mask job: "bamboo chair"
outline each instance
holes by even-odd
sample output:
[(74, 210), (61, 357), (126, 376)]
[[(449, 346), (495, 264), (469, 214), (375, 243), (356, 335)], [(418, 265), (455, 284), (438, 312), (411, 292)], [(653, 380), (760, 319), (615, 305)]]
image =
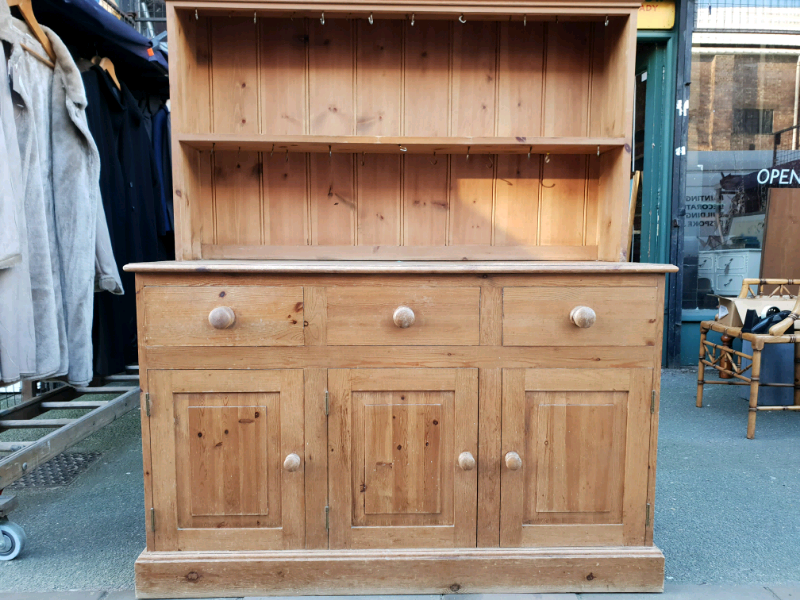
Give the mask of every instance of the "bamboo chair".
[[(800, 411), (800, 335), (786, 335), (787, 330), (800, 318), (800, 298), (790, 293), (786, 286), (800, 284), (800, 280), (782, 279), (745, 279), (738, 298), (795, 297), (796, 301), (791, 313), (786, 319), (770, 328), (769, 334), (743, 333), (740, 327), (725, 326), (716, 321), (702, 321), (700, 327), (700, 343), (698, 368), (697, 407), (702, 409), (704, 384), (750, 386), (747, 439), (754, 439), (757, 411)], [(779, 344), (782, 343), (794, 343), (794, 384), (760, 383), (761, 361), (761, 354), (766, 344)], [(758, 392), (760, 387), (794, 387), (794, 406), (758, 406)], [(737, 351), (723, 344), (716, 344), (705, 339), (709, 330), (750, 342), (752, 347), (752, 355)], [(718, 371), (721, 377), (729, 377), (718, 381), (705, 381), (705, 367), (711, 367)], [(769, 293), (765, 293), (764, 286), (777, 286)], [(742, 359), (751, 360), (750, 365), (743, 367)], [(749, 369), (750, 377), (746, 374)]]

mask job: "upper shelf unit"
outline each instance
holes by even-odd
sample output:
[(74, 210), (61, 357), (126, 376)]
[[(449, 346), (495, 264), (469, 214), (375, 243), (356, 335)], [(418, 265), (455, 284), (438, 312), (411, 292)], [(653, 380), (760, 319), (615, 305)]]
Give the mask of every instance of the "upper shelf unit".
[(448, 20), (402, 19), (332, 18), (273, 18), (238, 9), (215, 13), (176, 8), (173, 22), (182, 34), (171, 38), (181, 44), (178, 84), (172, 95), (181, 103), (180, 117), (174, 125), (177, 134), (215, 134), (239, 136), (363, 136), (445, 138), (624, 138), (631, 115), (620, 111), (627, 70), (617, 51), (628, 35), (627, 17), (613, 16), (584, 20), (496, 20)]
[(515, 0), (499, 5), (447, 5), (435, 0), (415, 0), (413, 4), (350, 2), (197, 1), (191, 4), (182, 0), (166, 4), (171, 50), (173, 121), (173, 176), (176, 213), (176, 254), (179, 259), (234, 258), (482, 260), (486, 259), (620, 261), (626, 251), (637, 3), (612, 0), (547, 1)]

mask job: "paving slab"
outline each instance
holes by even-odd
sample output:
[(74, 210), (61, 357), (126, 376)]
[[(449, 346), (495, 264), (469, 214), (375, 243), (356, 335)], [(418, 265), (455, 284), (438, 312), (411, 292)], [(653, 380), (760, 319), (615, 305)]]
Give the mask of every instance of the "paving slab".
[(443, 600), (577, 600), (579, 595), (570, 593), (544, 594), (516, 594), (510, 593), (508, 594), (448, 594), (443, 596)]
[(342, 600), (344, 599), (353, 600), (439, 600), (443, 597), (438, 594), (431, 594), (423, 595), (352, 595), (344, 596), (338, 595), (334, 596), (330, 595), (314, 596), (248, 596), (243, 598), (243, 600)]
[(775, 595), (778, 600), (800, 600), (800, 583), (792, 585), (768, 586), (768, 589)]
[[(106, 595), (98, 600), (136, 600), (135, 590), (131, 589), (129, 590), (119, 590), (106, 592)], [(202, 600), (242, 600), (242, 597), (229, 597), (227, 598), (206, 598)], [(45, 597), (40, 598), (31, 600), (45, 600)], [(5, 600), (1, 594), (0, 596), (0, 600)], [(56, 595), (55, 600), (61, 600)], [(46, 600), (47, 600), (51, 600), (49, 596)], [(166, 600), (173, 600), (171, 599), (163, 599)]]
[(106, 591), (62, 591), (60, 592), (15, 592), (11, 593), (5, 592), (0, 592), (0, 600), (105, 600)]
[(762, 586), (744, 585), (740, 586), (726, 585), (704, 585), (666, 584), (663, 593), (584, 593), (578, 594), (579, 600), (777, 600), (770, 590)]

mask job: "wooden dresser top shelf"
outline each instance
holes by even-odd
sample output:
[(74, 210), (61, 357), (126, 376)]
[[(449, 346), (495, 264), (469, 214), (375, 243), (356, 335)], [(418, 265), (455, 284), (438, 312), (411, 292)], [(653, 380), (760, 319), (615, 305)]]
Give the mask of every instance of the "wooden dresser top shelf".
[[(640, 7), (641, 3), (629, 0), (612, 0), (573, 2), (566, 6), (559, 6), (550, 0), (528, 0), (506, 4), (482, 4), (477, 2), (443, 3), (437, 0), (416, 0), (412, 3), (407, 0), (359, 0), (355, 2), (339, 2), (327, 0), (315, 0), (291, 3), (260, 0), (254, 1), (230, 0), (178, 0), (169, 4), (178, 10), (199, 11), (200, 16), (226, 16), (243, 12), (257, 11), (258, 16), (290, 18), (311, 18), (320, 19), (323, 11), (326, 18), (368, 19), (371, 14), (376, 19), (399, 19), (411, 21), (412, 13), (416, 21), (446, 19), (457, 19), (463, 15), (465, 21), (476, 20), (497, 20), (509, 19), (528, 22), (548, 20), (577, 21), (602, 20), (606, 17), (625, 16)], [(578, 5), (580, 12), (574, 12)]]
[(274, 260), (270, 261), (199, 260), (195, 261), (170, 261), (128, 264), (124, 267), (125, 271), (149, 273), (242, 273), (259, 274), (282, 273), (403, 274), (410, 273), (439, 274), (461, 274), (484, 273), (489, 274), (512, 273), (535, 274), (646, 273), (670, 273), (678, 271), (677, 267), (670, 265), (639, 263), (622, 263), (593, 261), (589, 262), (575, 261), (332, 261)]
[(419, 154), (508, 154), (602, 154), (610, 150), (626, 146), (626, 139), (622, 137), (432, 137), (386, 136), (251, 135), (241, 134), (180, 134), (176, 136), (181, 143), (198, 150), (231, 150), (271, 152), (305, 152)]

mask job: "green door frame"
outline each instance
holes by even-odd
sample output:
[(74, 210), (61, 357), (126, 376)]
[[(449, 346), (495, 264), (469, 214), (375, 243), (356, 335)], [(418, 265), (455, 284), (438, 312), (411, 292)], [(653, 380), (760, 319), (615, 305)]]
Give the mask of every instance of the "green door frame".
[(642, 195), (640, 263), (665, 263), (669, 261), (670, 224), (672, 199), (672, 163), (673, 157), (672, 140), (675, 94), (675, 33), (671, 31), (639, 31), (637, 41), (650, 51), (637, 55), (636, 74), (646, 70), (648, 74), (647, 78), (644, 153), (644, 162), (642, 178)]
[[(676, 27), (668, 31), (639, 30), (636, 43), (649, 50), (636, 58), (636, 74), (646, 69), (648, 73), (646, 96), (645, 146), (642, 180), (642, 197), (640, 251), (640, 262), (665, 264), (669, 262), (670, 254), (672, 213), (673, 141), (676, 95), (677, 45), (678, 31)], [(662, 343), (662, 363), (666, 365), (669, 354), (667, 346), (668, 332), (665, 327)], [(669, 295), (668, 289), (665, 293), (665, 324), (667, 323)]]

